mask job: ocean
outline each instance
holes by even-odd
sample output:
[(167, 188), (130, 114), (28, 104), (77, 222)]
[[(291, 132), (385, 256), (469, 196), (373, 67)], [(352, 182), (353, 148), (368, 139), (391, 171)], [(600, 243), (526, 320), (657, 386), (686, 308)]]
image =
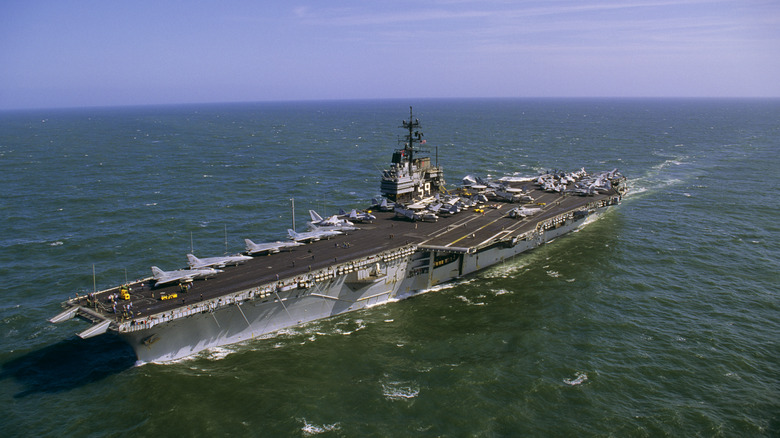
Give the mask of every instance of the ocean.
[[(0, 435), (7, 437), (48, 436), (106, 437), (155, 436), (481, 436), (780, 436), (780, 243), (778, 170), (780, 166), (780, 100), (702, 99), (420, 99), (409, 100), (297, 102), (70, 109), (0, 112), (0, 343)], [(617, 168), (629, 179), (630, 192), (618, 206), (584, 228), (519, 257), (406, 300), (311, 323), (240, 344), (212, 349), (173, 363), (138, 364), (128, 346), (107, 335), (83, 341), (74, 335), (88, 326), (82, 322), (47, 323), (68, 297), (151, 275), (148, 267), (181, 268), (190, 249), (205, 256), (242, 252), (244, 238), (260, 241), (279, 240), (291, 223), (290, 198), (294, 198), (298, 226), (303, 226), (309, 208), (324, 214), (367, 205), (379, 192), (379, 174), (389, 161), (412, 105), (433, 156), (443, 167), (449, 184), (457, 185), (465, 174), (499, 176), (516, 171), (531, 176), (548, 169), (607, 171)]]

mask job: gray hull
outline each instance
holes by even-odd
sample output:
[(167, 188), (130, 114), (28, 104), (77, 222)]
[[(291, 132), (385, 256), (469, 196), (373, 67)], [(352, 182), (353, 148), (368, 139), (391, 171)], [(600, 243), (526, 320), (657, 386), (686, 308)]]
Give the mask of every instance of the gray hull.
[(216, 301), (198, 303), (178, 309), (149, 322), (124, 326), (118, 335), (131, 345), (142, 362), (161, 362), (179, 359), (209, 348), (245, 341), (296, 325), (409, 297), (435, 286), (489, 267), (527, 251), (574, 230), (601, 212), (601, 208), (587, 217), (571, 218), (516, 240), (498, 242), (493, 246), (477, 250), (465, 248), (440, 248), (411, 245), (400, 249), (355, 260), (346, 265), (324, 269), (304, 276), (256, 286)]

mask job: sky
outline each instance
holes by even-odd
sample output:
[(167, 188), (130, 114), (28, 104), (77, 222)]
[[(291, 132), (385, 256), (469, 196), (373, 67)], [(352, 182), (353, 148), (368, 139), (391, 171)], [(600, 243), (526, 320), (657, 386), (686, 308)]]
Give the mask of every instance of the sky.
[(780, 97), (780, 0), (358, 0), (258, 1), (236, 0), (202, 1), (1, 0), (0, 5), (0, 110), (36, 108), (339, 99), (500, 97)]

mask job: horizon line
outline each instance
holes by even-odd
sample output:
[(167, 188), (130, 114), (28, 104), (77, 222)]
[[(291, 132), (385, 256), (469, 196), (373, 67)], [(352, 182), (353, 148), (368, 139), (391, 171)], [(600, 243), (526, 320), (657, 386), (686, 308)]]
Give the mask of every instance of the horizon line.
[(611, 100), (615, 101), (640, 100), (674, 100), (683, 101), (707, 100), (711, 101), (718, 100), (728, 101), (744, 100), (761, 101), (780, 100), (780, 96), (510, 96), (506, 97), (490, 96), (483, 97), (388, 97), (366, 98), (322, 98), (300, 99), (283, 99), (232, 101), (200, 101), (159, 103), (149, 102), (151, 103), (101, 104), (73, 106), (69, 105), (32, 107), (18, 107), (0, 108), (0, 113), (55, 110), (110, 109), (125, 109), (140, 108), (230, 105), (271, 104), (297, 103), (358, 102), (397, 101), (403, 100), (410, 101), (449, 101), (460, 100), (464, 101), (491, 100), (555, 100), (559, 101), (564, 100), (580, 101), (589, 100)]

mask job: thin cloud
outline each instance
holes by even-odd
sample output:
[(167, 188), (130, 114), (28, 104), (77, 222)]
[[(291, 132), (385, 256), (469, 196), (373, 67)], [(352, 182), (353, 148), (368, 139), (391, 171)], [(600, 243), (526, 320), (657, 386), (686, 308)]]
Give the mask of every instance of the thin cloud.
[(416, 22), (448, 20), (459, 20), (490, 17), (495, 13), (487, 11), (459, 11), (434, 10), (423, 10), (415, 11), (414, 14), (402, 13), (352, 14), (348, 11), (338, 10), (321, 10), (314, 14), (304, 17), (305, 22), (311, 24), (337, 26), (359, 26)]
[[(463, 1), (437, 2), (441, 5), (474, 5), (473, 8), (463, 9), (441, 8), (415, 9), (411, 12), (393, 10), (393, 12), (365, 12), (361, 9), (353, 8), (320, 8), (316, 9), (300, 7), (294, 9), (294, 14), (311, 24), (341, 26), (359, 26), (385, 24), (399, 24), (413, 22), (474, 19), (513, 19), (526, 17), (557, 16), (598, 12), (635, 10), (652, 8), (685, 7), (696, 5), (733, 4), (730, 0), (671, 0), (630, 2), (622, 1), (615, 2), (587, 3), (576, 1), (569, 3), (556, 3), (553, 7), (546, 2), (542, 3), (544, 6), (518, 8), (516, 2), (489, 2), (481, 1)], [(298, 13), (304, 9), (306, 14)]]
[[(508, 51), (536, 47), (582, 49), (593, 51), (612, 49), (617, 50), (669, 50), (680, 51), (701, 49), (709, 44), (748, 44), (753, 40), (765, 39), (765, 34), (755, 28), (771, 27), (771, 23), (778, 20), (777, 14), (759, 14), (751, 21), (756, 14), (733, 14), (732, 10), (753, 10), (767, 3), (743, 3), (724, 0), (652, 1), (645, 0), (632, 2), (601, 2), (588, 4), (577, 1), (549, 6), (545, 3), (541, 6), (518, 8), (514, 2), (438, 2), (440, 6), (451, 6), (450, 10), (439, 9), (417, 10), (412, 14), (399, 12), (385, 13), (380, 12), (366, 13), (361, 9), (318, 9), (306, 18), (307, 24), (347, 27), (362, 32), (365, 42), (380, 45), (408, 40), (422, 44), (445, 41), (450, 43), (439, 50), (469, 48), (473, 50)], [(401, 26), (402, 30), (392, 26), (411, 22), (432, 22), (431, 26)]]

